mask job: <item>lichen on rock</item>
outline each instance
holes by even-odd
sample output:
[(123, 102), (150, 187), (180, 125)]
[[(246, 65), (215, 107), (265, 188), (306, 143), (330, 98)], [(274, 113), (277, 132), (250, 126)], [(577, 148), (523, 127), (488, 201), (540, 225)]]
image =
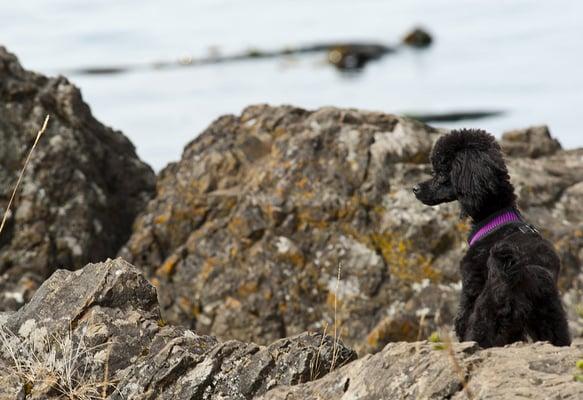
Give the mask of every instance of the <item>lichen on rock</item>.
[[(251, 106), (239, 116), (223, 116), (186, 147), (181, 161), (171, 165), (160, 174), (157, 195), (137, 221), (134, 234), (119, 255), (143, 267), (159, 288), (164, 315), (170, 320), (225, 339), (240, 339), (265, 343), (309, 329), (320, 329), (334, 320), (334, 299), (338, 300), (336, 314), (344, 340), (357, 346), (385, 315), (385, 308), (391, 301), (407, 299), (399, 287), (427, 278), (439, 280), (442, 275), (432, 267), (431, 248), (419, 246), (410, 240), (416, 234), (405, 221), (387, 216), (393, 206), (391, 196), (400, 196), (408, 182), (397, 182), (403, 173), (417, 178), (429, 170), (424, 166), (438, 131), (413, 120), (387, 114), (326, 108), (312, 112), (292, 107)], [(438, 210), (425, 209), (419, 205), (415, 211), (433, 221), (436, 215), (455, 216), (450, 206)], [(339, 265), (344, 265), (339, 284), (340, 297), (333, 292)], [(410, 239), (400, 240), (405, 232)], [(443, 253), (450, 249), (445, 243)]]
[(51, 116), (48, 128), (37, 147), (26, 172), (4, 230), (0, 235), (0, 310), (16, 309), (29, 300), (36, 289), (57, 267), (79, 268), (91, 261), (98, 261), (114, 256), (130, 234), (133, 221), (153, 194), (155, 182), (154, 172), (136, 156), (134, 146), (123, 134), (103, 125), (93, 117), (79, 90), (64, 77), (50, 78), (25, 70), (14, 55), (0, 46), (0, 219), (3, 214), (27, 154), (46, 115)]
[[(267, 347), (236, 341), (219, 342), (216, 338), (199, 334), (187, 329), (162, 323), (155, 289), (135, 267), (120, 259), (89, 265), (78, 271), (57, 270), (40, 288), (31, 301), (18, 311), (7, 315), (0, 324), (0, 390), (7, 390), (6, 399), (16, 399), (19, 393), (28, 391), (34, 393), (36, 398), (79, 398), (81, 391), (101, 399), (104, 392), (110, 399), (249, 399), (279, 385), (292, 385), (318, 378), (356, 358), (356, 353), (337, 339), (318, 333), (306, 333), (276, 341)], [(9, 378), (4, 387), (3, 377)]]
[(345, 399), (486, 399), (535, 398), (539, 399), (564, 398), (581, 398), (583, 394), (583, 384), (574, 378), (579, 374), (576, 362), (583, 349), (583, 344), (579, 341), (570, 347), (555, 347), (547, 343), (516, 344), (498, 348), (482, 350), (473, 342), (435, 344), (423, 341), (414, 343), (390, 343), (378, 353), (358, 360), (316, 381), (290, 387), (280, 386), (258, 398), (264, 400)]
[[(237, 339), (265, 343), (309, 329), (320, 329), (337, 321), (343, 339), (360, 351), (378, 351), (391, 340), (415, 340), (443, 325), (449, 325), (455, 312), (459, 277), (458, 264), (467, 247), (465, 241), (470, 225), (460, 218), (457, 204), (427, 207), (414, 200), (410, 187), (430, 174), (429, 156), (432, 144), (442, 132), (414, 120), (394, 115), (348, 109), (326, 108), (310, 111), (288, 106), (276, 107), (262, 105), (247, 107), (240, 116), (229, 115), (219, 118), (185, 148), (182, 159), (160, 173), (156, 197), (137, 220), (133, 235), (119, 254), (142, 267), (158, 288), (165, 318), (225, 339)], [(582, 150), (562, 150), (542, 127), (505, 135), (503, 146), (510, 150), (509, 169), (520, 199), (520, 207), (531, 223), (542, 226), (544, 234), (556, 244), (565, 265), (560, 284), (565, 291), (573, 286), (571, 279), (579, 273), (581, 242), (572, 235), (581, 230), (583, 212), (578, 189), (583, 177)], [(413, 288), (425, 280), (432, 285), (420, 297)], [(420, 314), (415, 305), (428, 310)]]

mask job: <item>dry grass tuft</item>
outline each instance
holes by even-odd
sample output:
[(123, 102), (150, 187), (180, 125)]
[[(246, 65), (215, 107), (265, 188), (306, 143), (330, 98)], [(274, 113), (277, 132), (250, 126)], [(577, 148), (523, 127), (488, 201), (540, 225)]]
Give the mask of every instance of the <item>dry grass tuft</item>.
[(453, 344), (449, 333), (445, 333), (440, 335), (447, 350), (449, 359), (450, 359), (453, 369), (456, 373), (464, 391), (466, 395), (469, 400), (473, 400), (474, 396), (472, 392), (469, 388), (465, 373), (460, 364), (456, 356), (453, 348)]
[(311, 361), (310, 366), (310, 379), (311, 381), (316, 379), (319, 378), (318, 369), (319, 371), (320, 363), (320, 359), (321, 351), (323, 347), (326, 336), (328, 325), (329, 324), (325, 323), (319, 347), (315, 358)]
[(339, 345), (340, 335), (338, 331), (337, 305), (339, 292), (339, 286), (341, 278), (341, 274), (342, 264), (340, 261), (338, 264), (336, 286), (336, 292), (334, 298), (334, 338), (332, 360), (330, 370), (331, 371), (334, 369), (337, 361), (339, 349)]
[(0, 224), (0, 235), (2, 232), (4, 227), (12, 205), (15, 196), (19, 186), (21, 182), (25, 171), (30, 161), (32, 155), (41, 137), (46, 130), (50, 117), (47, 115), (42, 126), (38, 132), (36, 138), (26, 159), (23, 167), (20, 173), (9, 201)]
[[(333, 339), (332, 358), (329, 370), (330, 372), (337, 368), (343, 366), (343, 364), (337, 366), (340, 349), (340, 340), (341, 332), (340, 334), (341, 327), (338, 321), (338, 303), (339, 289), (341, 278), (342, 264), (340, 261), (337, 268), (336, 286), (334, 298), (334, 319), (333, 324), (334, 326)], [(319, 371), (321, 362), (320, 357), (324, 344), (328, 327), (328, 323), (324, 321), (324, 327), (320, 344), (316, 356), (312, 361), (310, 365), (310, 379), (313, 380), (320, 378)]]
[[(41, 394), (56, 393), (66, 399), (87, 400), (95, 400), (105, 398), (109, 389), (114, 388), (114, 384), (110, 383), (106, 375), (103, 380), (96, 378), (94, 371), (102, 368), (103, 361), (97, 360), (93, 354), (96, 349), (106, 345), (88, 347), (83, 337), (73, 337), (70, 331), (66, 336), (49, 335), (44, 328), (34, 330), (26, 336), (17, 335), (4, 327), (0, 327), (0, 356), (10, 361), (6, 366), (0, 366), (1, 373), (18, 381), (25, 389), (27, 395), (33, 393)], [(107, 359), (103, 370), (108, 370)]]

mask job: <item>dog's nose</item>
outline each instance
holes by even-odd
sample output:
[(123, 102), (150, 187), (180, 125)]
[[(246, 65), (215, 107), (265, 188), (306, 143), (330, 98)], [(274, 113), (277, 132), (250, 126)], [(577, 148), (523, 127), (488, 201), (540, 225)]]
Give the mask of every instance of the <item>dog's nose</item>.
[(421, 187), (420, 189), (420, 185), (415, 185), (412, 189), (413, 193), (416, 194), (420, 191)]

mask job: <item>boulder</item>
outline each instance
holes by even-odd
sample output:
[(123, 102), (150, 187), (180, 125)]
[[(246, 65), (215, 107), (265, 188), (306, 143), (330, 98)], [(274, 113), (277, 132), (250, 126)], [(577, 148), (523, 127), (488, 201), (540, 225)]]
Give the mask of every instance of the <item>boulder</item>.
[(51, 117), (47, 130), (41, 139), (26, 171), (5, 227), (0, 234), (0, 310), (16, 309), (29, 299), (40, 284), (58, 267), (79, 268), (91, 261), (97, 261), (114, 256), (129, 237), (134, 218), (152, 196), (155, 185), (155, 176), (152, 170), (137, 157), (134, 147), (124, 135), (105, 126), (93, 117), (79, 90), (63, 77), (49, 78), (23, 69), (14, 55), (0, 46), (0, 219), (4, 215), (9, 199), (25, 160), (39, 129), (47, 114)]
[[(305, 331), (336, 327), (344, 340), (359, 351), (377, 351), (390, 341), (423, 339), (439, 327), (450, 325), (457, 306), (459, 287), (458, 263), (467, 248), (468, 222), (459, 218), (459, 206), (454, 203), (430, 208), (415, 200), (410, 188), (432, 172), (428, 161), (432, 144), (443, 131), (404, 117), (349, 109), (323, 108), (313, 112), (288, 106), (276, 107), (262, 105), (247, 107), (240, 116), (222, 116), (185, 148), (182, 159), (161, 171), (156, 196), (137, 220), (133, 234), (119, 254), (140, 267), (158, 288), (164, 315), (169, 320), (224, 339), (235, 339), (264, 343)], [(569, 290), (580, 270), (583, 224), (583, 150), (561, 150), (557, 148), (508, 158), (509, 168), (524, 213), (556, 246), (564, 263), (560, 289)]]
[(474, 342), (447, 344), (424, 342), (413, 343), (391, 343), (378, 353), (364, 357), (316, 381), (291, 387), (277, 387), (259, 398), (265, 400), (292, 400), (315, 399), (323, 400), (356, 399), (501, 399), (521, 398), (544, 399), (583, 398), (583, 371), (576, 366), (583, 353), (583, 342), (579, 341), (570, 347), (555, 347), (547, 343), (519, 344), (485, 350), (480, 350)]
[(558, 140), (552, 137), (547, 126), (535, 126), (523, 129), (512, 130), (504, 133), (501, 140), (501, 145), (505, 152), (510, 156), (536, 158), (554, 154), (562, 148)]
[[(222, 116), (185, 148), (181, 162), (170, 165), (160, 173), (156, 197), (138, 219), (132, 236), (119, 255), (142, 268), (158, 288), (165, 319), (225, 339), (235, 339), (264, 343), (308, 330), (332, 329), (335, 321), (342, 338), (352, 344), (361, 344), (383, 318), (389, 316), (389, 304), (406, 302), (415, 295), (412, 284), (426, 279), (451, 283), (457, 279), (456, 268), (448, 263), (449, 254), (461, 252), (453, 245), (462, 241), (467, 228), (458, 222), (455, 205), (433, 209), (413, 201), (408, 187), (428, 173), (428, 155), (438, 131), (414, 120), (378, 113), (326, 108), (313, 112), (291, 107), (251, 106), (239, 116)], [(411, 330), (416, 338), (418, 321), (413, 322), (394, 328)], [(432, 321), (433, 313), (427, 313), (426, 322)], [(383, 342), (372, 342), (373, 347), (382, 347)], [(428, 328), (423, 333), (423, 337), (432, 331)]]
[(200, 335), (188, 329), (168, 325), (161, 317), (155, 290), (136, 268), (120, 259), (90, 265), (76, 271), (58, 270), (41, 286), (31, 301), (18, 311), (3, 316), (0, 320), (0, 389), (3, 399), (18, 399), (24, 393), (38, 399), (68, 398), (151, 399), (248, 399), (261, 394), (278, 385), (292, 385), (316, 379), (356, 358), (356, 353), (334, 338), (318, 333), (306, 333), (279, 340), (266, 347), (238, 341), (219, 342), (215, 337)]

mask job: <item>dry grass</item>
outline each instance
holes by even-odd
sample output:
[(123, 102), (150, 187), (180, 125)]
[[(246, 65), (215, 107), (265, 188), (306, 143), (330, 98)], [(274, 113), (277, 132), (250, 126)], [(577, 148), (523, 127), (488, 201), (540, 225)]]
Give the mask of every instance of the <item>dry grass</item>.
[(311, 381), (316, 379), (320, 377), (317, 373), (318, 370), (320, 365), (320, 357), (326, 335), (328, 324), (326, 323), (325, 322), (319, 347), (315, 358), (311, 361), (310, 366), (310, 379)]
[(111, 386), (115, 386), (111, 384), (110, 385), (109, 376), (109, 361), (111, 353), (112, 347), (112, 346), (111, 342), (108, 346), (107, 351), (105, 364), (104, 369), (103, 383), (101, 387), (102, 387), (102, 399), (106, 399), (108, 390)]
[(29, 152), (18, 178), (3, 216), (2, 221), (0, 224), (0, 235), (2, 232), (4, 227), (12, 205), (14, 199), (23, 177), (25, 171), (30, 161), (32, 155), (41, 137), (46, 130), (50, 118), (48, 114), (45, 118), (44, 122), (37, 134), (36, 138)]
[[(1, 373), (6, 376), (12, 377), (24, 387), (27, 394), (34, 393), (48, 393), (53, 392), (66, 399), (87, 400), (104, 399), (107, 395), (108, 390), (115, 387), (104, 375), (104, 380), (96, 378), (95, 371), (101, 369), (103, 362), (94, 358), (94, 351), (108, 344), (91, 347), (87, 345), (83, 337), (74, 337), (70, 331), (66, 336), (50, 335), (42, 328), (33, 330), (30, 334), (23, 336), (14, 333), (4, 327), (0, 327), (1, 356), (11, 362), (7, 365), (0, 368)], [(103, 370), (108, 371), (107, 359)]]
[(338, 327), (337, 308), (339, 289), (339, 285), (341, 278), (342, 263), (340, 261), (338, 264), (336, 286), (336, 290), (334, 298), (334, 338), (332, 360), (330, 370), (331, 371), (333, 370), (336, 364), (338, 355), (340, 335), (338, 331)]
[[(342, 263), (339, 261), (337, 269), (336, 286), (334, 298), (334, 315), (333, 326), (334, 324), (333, 341), (332, 358), (329, 370), (329, 372), (333, 371), (336, 367), (340, 367), (343, 365), (337, 365), (340, 348), (340, 333), (341, 327), (338, 321), (338, 305), (339, 287), (341, 279)], [(310, 380), (318, 379), (320, 377), (318, 373), (321, 361), (320, 357), (324, 344), (328, 327), (328, 323), (324, 321), (324, 327), (320, 344), (316, 356), (312, 361), (310, 365)]]
[(469, 400), (473, 400), (474, 398), (472, 391), (469, 388), (465, 373), (461, 367), (459, 362), (455, 354), (452, 341), (449, 333), (445, 332), (441, 336), (446, 349), (454, 371), (458, 376), (458, 378), (466, 395)]

